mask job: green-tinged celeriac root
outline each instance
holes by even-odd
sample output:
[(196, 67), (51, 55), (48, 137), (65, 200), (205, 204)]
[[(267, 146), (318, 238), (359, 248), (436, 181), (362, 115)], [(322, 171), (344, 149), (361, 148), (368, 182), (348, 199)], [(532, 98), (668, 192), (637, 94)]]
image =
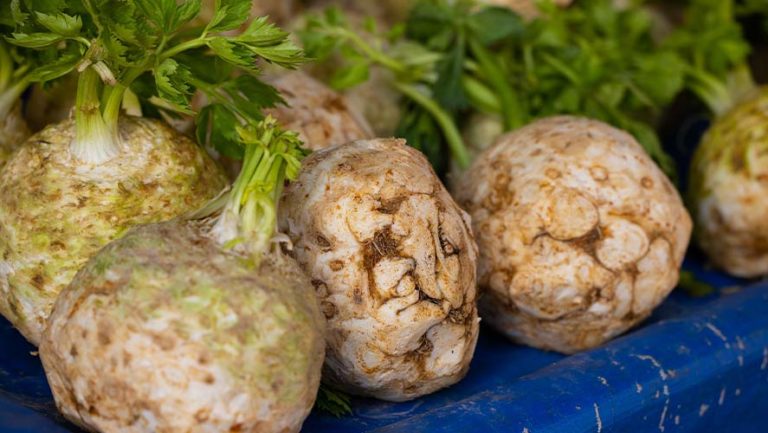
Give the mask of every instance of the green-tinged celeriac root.
[(61, 289), (67, 285), (80, 267), (100, 248), (135, 225), (166, 220), (195, 209), (219, 193), (225, 185), (225, 178), (216, 165), (195, 143), (157, 121), (127, 117), (119, 121), (119, 153), (104, 163), (92, 164), (78, 159), (70, 150), (75, 134), (74, 121), (66, 121), (49, 127), (30, 138), (8, 162), (0, 177), (0, 310), (34, 345), (38, 343), (51, 307)]
[(717, 266), (736, 276), (745, 277), (757, 277), (768, 274), (768, 88), (763, 87), (714, 121), (695, 154), (690, 175), (689, 202), (696, 221), (696, 237), (699, 244)]
[(6, 115), (0, 119), (0, 170), (4, 166), (13, 153), (31, 134), (28, 126), (21, 113), (20, 103), (16, 103)]
[(482, 318), (515, 341), (543, 349), (571, 353), (595, 347), (624, 332), (648, 317), (677, 284), (680, 268), (690, 238), (691, 221), (675, 188), (632, 136), (601, 122), (565, 116), (543, 119), (499, 138), (495, 144), (479, 156), (455, 190), (457, 199), (470, 214), (480, 251), (478, 281), (483, 294), (479, 301)]
[(312, 280), (328, 324), (326, 336), (328, 348), (323, 380), (333, 386), (352, 393), (394, 401), (410, 400), (458, 382), (468, 370), (478, 335), (475, 280), (477, 251), (466, 214), (458, 207), (435, 175), (426, 159), (402, 140), (378, 139), (357, 142), (318, 151), (307, 158), (297, 181), (287, 187), (280, 204), (280, 228), (292, 239), (294, 255)]
[(59, 297), (39, 350), (58, 408), (70, 420), (91, 431), (132, 433), (277, 432), (298, 432), (316, 397), (324, 351), (322, 316), (308, 280), (293, 260), (277, 252), (267, 253), (256, 266), (249, 256), (226, 251), (209, 235), (213, 219), (198, 221), (177, 220), (135, 228), (94, 255)]

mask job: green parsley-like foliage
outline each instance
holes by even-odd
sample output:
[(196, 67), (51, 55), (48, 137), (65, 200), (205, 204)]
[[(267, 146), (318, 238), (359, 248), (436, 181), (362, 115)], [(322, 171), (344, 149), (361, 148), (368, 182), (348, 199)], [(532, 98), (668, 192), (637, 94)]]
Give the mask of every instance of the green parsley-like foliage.
[[(558, 114), (580, 115), (605, 121), (632, 133), (668, 174), (674, 175), (674, 163), (663, 150), (654, 126), (664, 109), (684, 87), (685, 63), (676, 50), (658, 43), (652, 36), (652, 18), (638, 1), (623, 9), (616, 9), (611, 0), (583, 0), (564, 10), (545, 0), (538, 2), (543, 15), (529, 22), (508, 9), (500, 7), (482, 7), (469, 0), (417, 0), (403, 31), (375, 34), (363, 31), (354, 32), (337, 10), (311, 20), (302, 35), (308, 54), (321, 59), (341, 57), (344, 65), (337, 73), (346, 79), (331, 80), (347, 85), (367, 79), (370, 65), (387, 68), (395, 74), (399, 88), (409, 97), (399, 133), (407, 138), (416, 137), (415, 146), (427, 146), (427, 154), (438, 169), (445, 166), (443, 147), (448, 146), (461, 166), (467, 164), (466, 155), (457, 150), (464, 144), (452, 134), (469, 113), (475, 111), (498, 115), (505, 130), (513, 130), (541, 117)], [(415, 89), (425, 101), (416, 100), (406, 91)], [(437, 116), (427, 102), (432, 102), (444, 111)], [(404, 46), (419, 55), (400, 56)], [(435, 136), (442, 138), (435, 144)]]
[(259, 262), (262, 253), (267, 250), (277, 228), (277, 204), (285, 181), (295, 180), (298, 175), (302, 160), (307, 154), (296, 132), (283, 130), (271, 116), (265, 119), (235, 127), (238, 137), (244, 148), (243, 168), (227, 194), (212, 200), (207, 206), (191, 215), (192, 219), (202, 218), (219, 213), (213, 231), (220, 243), (229, 249), (243, 243), (255, 263)]
[[(213, 16), (208, 22), (193, 26), (201, 8), (201, 0), (11, 0), (9, 7), (3, 10), (0, 21), (4, 27), (3, 38), (18, 51), (46, 59), (29, 69), (30, 81), (43, 82), (74, 70), (79, 74), (75, 114), (76, 137), (70, 149), (81, 160), (96, 164), (115, 156), (119, 150), (118, 122), (121, 109), (125, 104), (141, 106), (146, 113), (197, 116), (197, 137), (202, 144), (214, 143), (220, 152), (230, 157), (245, 157), (243, 170), (230, 191), (208, 205), (202, 212), (222, 211), (218, 226), (222, 242), (228, 245), (245, 243), (257, 262), (276, 231), (277, 201), (284, 182), (296, 177), (304, 151), (296, 134), (281, 129), (274, 119), (262, 117), (262, 110), (282, 102), (278, 92), (258, 78), (260, 62), (267, 62), (290, 69), (303, 61), (303, 52), (289, 40), (288, 35), (263, 17), (248, 22), (252, 0), (215, 0)], [(196, 92), (204, 93), (208, 103), (196, 113), (190, 100)]]
[[(755, 86), (747, 61), (751, 48), (744, 36), (742, 28), (736, 19), (736, 7), (733, 0), (687, 0), (685, 22), (669, 39), (668, 45), (677, 51), (686, 61), (687, 87), (697, 95), (717, 115), (725, 114), (743, 95), (749, 93)], [(761, 0), (757, 2), (747, 2), (742, 11), (768, 11), (768, 3)]]
[[(2, 2), (0, 9), (0, 117), (5, 117), (27, 88), (34, 83), (52, 81), (68, 73), (74, 69), (81, 53), (71, 44), (62, 45), (64, 38), (69, 37), (83, 25), (79, 19), (65, 14), (59, 15), (46, 13), (46, 8), (42, 8), (34, 13), (41, 22), (41, 26), (47, 33), (38, 33), (32, 28), (17, 24), (26, 22), (29, 14), (22, 12), (19, 0)], [(8, 38), (18, 39), (19, 44), (13, 45)], [(57, 46), (48, 45), (53, 43), (59, 44)]]
[[(0, 23), (13, 26), (13, 30), (4, 33), (5, 40), (18, 47), (47, 53), (49, 62), (35, 70), (34, 80), (42, 82), (76, 69), (80, 74), (76, 115), (77, 138), (73, 144), (76, 155), (95, 161), (109, 157), (115, 145), (118, 116), (126, 93), (138, 95), (141, 103), (171, 115), (200, 115), (198, 137), (209, 140), (222, 138), (223, 154), (243, 154), (233, 133), (235, 125), (261, 120), (261, 109), (273, 106), (281, 101), (276, 92), (257, 78), (260, 60), (291, 69), (303, 60), (303, 52), (288, 39), (288, 35), (263, 17), (248, 22), (251, 0), (216, 0), (212, 20), (197, 27), (190, 25), (202, 9), (200, 0), (12, 0)], [(211, 103), (196, 114), (191, 107), (191, 96), (198, 90), (206, 94)], [(235, 36), (225, 33), (235, 29), (242, 29)]]
[(344, 417), (352, 414), (351, 399), (347, 394), (332, 389), (321, 383), (318, 393), (315, 405), (316, 409), (338, 418)]
[(469, 165), (469, 157), (454, 118), (448, 107), (441, 105), (433, 88), (438, 75), (436, 69), (442, 58), (441, 54), (433, 51), (423, 45), (404, 38), (402, 26), (386, 31), (380, 31), (371, 19), (362, 29), (355, 29), (343, 12), (336, 8), (328, 8), (324, 14), (310, 17), (306, 27), (300, 34), (308, 54), (317, 60), (342, 61), (329, 83), (341, 91), (367, 81), (372, 67), (383, 67), (395, 76), (395, 86), (406, 98), (409, 108), (402, 121), (422, 126), (399, 131), (398, 135), (408, 140), (409, 144), (423, 151), (437, 169), (445, 160), (444, 147), (448, 148), (453, 158), (463, 166)]
[(697, 278), (695, 274), (689, 271), (681, 271), (678, 286), (686, 293), (690, 296), (697, 298), (706, 297), (717, 293), (716, 289), (711, 285)]

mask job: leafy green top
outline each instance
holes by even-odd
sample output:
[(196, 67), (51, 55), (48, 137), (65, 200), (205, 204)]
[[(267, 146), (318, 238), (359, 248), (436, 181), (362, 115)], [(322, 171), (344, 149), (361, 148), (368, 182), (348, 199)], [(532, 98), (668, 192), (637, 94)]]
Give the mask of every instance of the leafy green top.
[(316, 408), (333, 416), (339, 418), (349, 415), (353, 413), (351, 405), (351, 397), (344, 393), (332, 389), (321, 383), (318, 393), (315, 405)]
[[(34, 82), (51, 81), (67, 73), (73, 67), (67, 67), (54, 60), (61, 58), (70, 58), (72, 53), (67, 51), (67, 47), (50, 47), (46, 49), (31, 49), (10, 44), (4, 38), (0, 38), (0, 118), (4, 118), (19, 99), (22, 93)], [(18, 1), (4, 2), (0, 7), (0, 31), (3, 36), (10, 36), (16, 27), (16, 20), (20, 15)], [(43, 11), (37, 13), (48, 26), (55, 27), (60, 25)], [(79, 23), (70, 23), (67, 25), (76, 27)]]
[[(135, 93), (148, 111), (158, 110), (172, 114), (193, 114), (190, 101), (195, 90), (202, 90), (213, 102), (200, 112), (201, 137), (226, 137), (230, 146), (234, 138), (232, 120), (256, 120), (261, 118), (261, 109), (275, 104), (281, 100), (274, 90), (257, 79), (259, 59), (285, 67), (293, 67), (302, 61), (302, 51), (288, 40), (287, 34), (263, 18), (258, 18), (246, 25), (251, 6), (251, 0), (216, 0), (213, 18), (202, 26), (193, 27), (189, 24), (200, 12), (202, 0), (11, 0), (10, 13), (16, 28), (5, 38), (10, 43), (23, 48), (50, 52), (53, 58), (38, 70), (39, 81), (47, 81), (49, 76), (61, 75), (76, 69), (80, 73), (76, 117), (77, 138), (73, 144), (74, 154), (86, 161), (98, 162), (115, 155), (120, 146), (116, 131), (119, 112), (127, 93)], [(225, 33), (244, 26), (243, 30), (233, 37)], [(233, 79), (235, 70), (240, 74)]]
[[(600, 119), (632, 132), (669, 174), (673, 172), (673, 163), (661, 147), (653, 125), (662, 110), (683, 87), (685, 63), (675, 50), (659, 45), (652, 36), (652, 18), (640, 4), (617, 10), (611, 0), (583, 0), (565, 11), (546, 1), (540, 2), (543, 16), (529, 23), (507, 8), (478, 6), (469, 0), (418, 0), (404, 28), (383, 33), (372, 31), (372, 27), (357, 35), (337, 10), (311, 20), (302, 36), (308, 53), (314, 57), (325, 58), (337, 52), (345, 63), (331, 83), (339, 87), (349, 87), (367, 79), (369, 65), (376, 64), (394, 72), (400, 89), (411, 101), (402, 120), (400, 134), (408, 138), (426, 138), (442, 135), (458, 162), (467, 163), (453, 131), (467, 112), (476, 111), (499, 115), (505, 130), (515, 129), (539, 117), (557, 114), (576, 114)], [(438, 169), (445, 166), (441, 143), (417, 141)], [(443, 107), (442, 114), (431, 107), (430, 102)]]
[(263, 120), (249, 123), (241, 127), (237, 127), (237, 133), (245, 148), (245, 155), (241, 172), (229, 192), (213, 200), (203, 208), (188, 217), (192, 219), (204, 218), (219, 213), (211, 233), (225, 249), (243, 246), (246, 253), (250, 254), (254, 262), (258, 264), (262, 253), (266, 251), (276, 232), (277, 220), (277, 203), (282, 192), (283, 183), (287, 180), (294, 180), (298, 175), (302, 159), (306, 154), (298, 137), (297, 133), (284, 130), (278, 126), (277, 121), (270, 116)]
[[(736, 10), (733, 0), (688, 0), (684, 25), (677, 29), (666, 43), (686, 59), (687, 86), (703, 100), (715, 114), (720, 115), (727, 111), (755, 86), (747, 64), (747, 57), (750, 52), (750, 46), (744, 37), (742, 29), (736, 19)], [(759, 7), (762, 0), (745, 6), (744, 12), (768, 10), (768, 2)]]

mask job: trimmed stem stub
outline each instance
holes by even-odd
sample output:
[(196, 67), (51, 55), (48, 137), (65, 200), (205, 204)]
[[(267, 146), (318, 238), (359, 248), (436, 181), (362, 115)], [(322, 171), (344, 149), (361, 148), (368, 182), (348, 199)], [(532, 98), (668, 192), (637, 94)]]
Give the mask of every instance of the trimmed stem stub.
[(269, 116), (266, 120), (237, 129), (240, 139), (245, 148), (245, 156), (241, 172), (228, 193), (212, 201), (192, 218), (200, 218), (220, 212), (209, 234), (225, 249), (239, 248), (250, 255), (256, 263), (267, 250), (276, 233), (277, 221), (277, 203), (281, 193), (284, 181), (292, 179), (297, 175), (304, 152), (296, 133), (282, 130), (274, 119)]
[(120, 148), (117, 120), (120, 111), (110, 112), (108, 118), (101, 112), (100, 93), (102, 83), (98, 73), (89, 67), (81, 73), (78, 84), (75, 114), (76, 135), (71, 145), (71, 152), (77, 159), (87, 163), (98, 164), (108, 161), (119, 154)]

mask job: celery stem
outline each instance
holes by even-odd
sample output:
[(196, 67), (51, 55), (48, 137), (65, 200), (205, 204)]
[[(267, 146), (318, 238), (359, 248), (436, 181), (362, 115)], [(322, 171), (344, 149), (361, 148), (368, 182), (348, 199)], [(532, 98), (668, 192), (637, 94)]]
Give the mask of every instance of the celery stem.
[(103, 117), (108, 128), (111, 130), (117, 131), (120, 111), (122, 104), (123, 98), (125, 94), (126, 88), (122, 83), (117, 83), (111, 90), (107, 98), (103, 112)]
[(0, 93), (6, 90), (10, 84), (14, 68), (14, 65), (5, 43), (0, 40)]
[(250, 256), (254, 264), (258, 264), (262, 255), (268, 248), (277, 227), (277, 205), (283, 183), (287, 176), (287, 169), (291, 164), (286, 156), (300, 157), (296, 152), (300, 152), (300, 142), (295, 134), (278, 129), (276, 120), (269, 118), (237, 129), (245, 149), (244, 164), (238, 177), (226, 197), (221, 197), (211, 202), (203, 213), (198, 212), (193, 215), (197, 218), (209, 216), (221, 210), (210, 232), (224, 248), (240, 244)]
[(504, 121), (505, 130), (513, 130), (522, 127), (525, 123), (525, 114), (517, 94), (510, 83), (510, 79), (506, 75), (501, 65), (496, 62), (489, 51), (483, 46), (474, 40), (470, 40), (470, 48), (495, 91), (497, 92), (501, 107), (501, 114)]
[(76, 133), (71, 149), (73, 155), (82, 161), (97, 164), (107, 161), (119, 153), (119, 140), (116, 122), (107, 123), (101, 112), (99, 98), (102, 82), (97, 72), (90, 67), (80, 74), (78, 85), (75, 108), (75, 123)]
[(162, 53), (158, 57), (160, 63), (164, 60), (175, 56), (182, 52), (192, 49), (198, 48), (207, 44), (207, 38), (201, 37), (177, 45)]
[(497, 114), (501, 113), (501, 103), (497, 95), (493, 91), (480, 81), (470, 76), (463, 76), (463, 87), (472, 105), (476, 106), (481, 110), (488, 113)]
[(454, 159), (462, 169), (467, 168), (471, 162), (470, 157), (465, 146), (462, 138), (451, 116), (446, 112), (434, 101), (423, 94), (413, 86), (400, 83), (396, 83), (396, 86), (399, 91), (429, 112), (441, 128), (451, 151)]
[(363, 54), (373, 61), (385, 67), (397, 75), (400, 75), (407, 72), (406, 67), (395, 59), (388, 56), (384, 53), (371, 47), (365, 40), (355, 33), (347, 30), (339, 30), (334, 32), (329, 32), (330, 34), (339, 38), (344, 38), (349, 40), (361, 50)]
[(692, 79), (690, 87), (693, 92), (706, 103), (709, 108), (718, 116), (722, 115), (726, 112), (734, 105), (734, 101), (726, 84), (722, 82), (715, 77), (702, 70), (690, 70), (689, 74)]

